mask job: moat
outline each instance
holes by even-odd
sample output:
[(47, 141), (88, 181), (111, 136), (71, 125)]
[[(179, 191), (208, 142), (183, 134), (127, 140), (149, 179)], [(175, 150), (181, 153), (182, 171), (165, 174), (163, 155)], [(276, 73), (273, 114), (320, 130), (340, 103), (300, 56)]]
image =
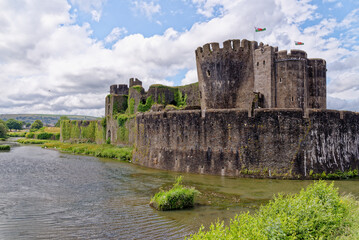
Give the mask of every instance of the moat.
[[(149, 199), (161, 187), (165, 188), (171, 185), (178, 173), (150, 169), (127, 163), (92, 157), (67, 154), (34, 146), (14, 146), (10, 152), (0, 152), (0, 239), (182, 239), (187, 235), (198, 230), (201, 224), (207, 225), (217, 219), (227, 220), (241, 211), (252, 211), (272, 198), (273, 194), (280, 192), (289, 193), (298, 191), (313, 181), (281, 180), (255, 179), (243, 179), (206, 175), (184, 174), (184, 184), (193, 186), (203, 193), (198, 206), (191, 210), (166, 212), (159, 212), (148, 206)], [(351, 193), (359, 198), (358, 180), (336, 181), (336, 186), (344, 193)]]

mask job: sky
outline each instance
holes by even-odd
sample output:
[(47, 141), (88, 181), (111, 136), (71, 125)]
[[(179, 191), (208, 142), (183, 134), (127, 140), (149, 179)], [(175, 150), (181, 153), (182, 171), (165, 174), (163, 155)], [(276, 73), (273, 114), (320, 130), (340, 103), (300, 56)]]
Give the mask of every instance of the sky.
[[(136, 77), (142, 81), (145, 89), (156, 83), (173, 86), (187, 84), (197, 81), (194, 50), (198, 47), (210, 42), (219, 42), (221, 46), (226, 39), (248, 39), (279, 47), (280, 50), (301, 49), (307, 52), (309, 58), (324, 58), (327, 62), (327, 108), (332, 109), (359, 111), (359, 0), (166, 0), (0, 0), (0, 114), (30, 113), (53, 114), (74, 114), (96, 116), (104, 116), (104, 107), (105, 97), (109, 92), (109, 86), (113, 84), (127, 84), (130, 77)], [(258, 33), (253, 32), (255, 27), (266, 27), (266, 31)], [(295, 46), (294, 41), (304, 42), (304, 46)]]

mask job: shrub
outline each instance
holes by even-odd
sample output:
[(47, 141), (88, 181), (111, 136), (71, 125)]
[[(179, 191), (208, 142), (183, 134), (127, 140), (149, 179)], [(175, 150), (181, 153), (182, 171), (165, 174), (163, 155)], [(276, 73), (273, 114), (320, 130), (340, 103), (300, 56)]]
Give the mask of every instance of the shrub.
[(0, 149), (1, 151), (10, 150), (10, 145), (0, 145)]
[(43, 132), (38, 134), (37, 134), (36, 138), (39, 139), (50, 139), (55, 135), (52, 133)]
[[(246, 213), (238, 215), (230, 221), (230, 226), (224, 226), (223, 222), (218, 222), (212, 225), (207, 233), (202, 226), (199, 231), (188, 239), (288, 239), (333, 239), (339, 236), (355, 235), (359, 228), (353, 215), (358, 216), (359, 209), (357, 204), (353, 204), (353, 199), (347, 201), (339, 197), (338, 190), (331, 185), (327, 185), (324, 181), (319, 181), (307, 187), (306, 191), (303, 188), (299, 194), (286, 196), (280, 195), (276, 197), (265, 206), (263, 206), (253, 215)], [(349, 229), (348, 226), (354, 226), (357, 230)]]
[(164, 211), (171, 210), (189, 208), (194, 206), (194, 200), (195, 196), (199, 194), (199, 192), (193, 188), (187, 188), (181, 185), (182, 179), (182, 175), (176, 179), (176, 182), (173, 186), (169, 191), (165, 191), (161, 190), (160, 192), (156, 193), (154, 197), (151, 199), (150, 206), (154, 207), (155, 209)]
[(27, 132), (9, 132), (6, 134), (10, 137), (25, 137), (26, 133)]
[(30, 132), (26, 133), (25, 137), (28, 138), (34, 138), (34, 134), (35, 135), (33, 132)]

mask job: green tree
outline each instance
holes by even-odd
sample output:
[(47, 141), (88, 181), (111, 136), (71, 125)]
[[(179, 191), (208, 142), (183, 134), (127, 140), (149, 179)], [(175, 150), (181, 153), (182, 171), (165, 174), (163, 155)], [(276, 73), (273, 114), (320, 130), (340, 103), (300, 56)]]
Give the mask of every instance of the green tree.
[(8, 128), (5, 121), (1, 119), (0, 118), (0, 123), (2, 123), (5, 127), (8, 132)]
[(2, 122), (4, 121), (0, 122), (0, 138), (6, 138), (7, 133), (7, 129), (6, 124), (5, 124)]
[(8, 119), (6, 122), (6, 124), (8, 128), (8, 129), (13, 130), (21, 130), (22, 128), (22, 126), (20, 122), (14, 119)]
[(36, 130), (37, 130), (43, 127), (43, 122), (42, 124), (41, 120), (35, 120), (33, 124), (31, 125), (31, 129)]
[(66, 116), (61, 116), (60, 118), (55, 125), (55, 127), (60, 127), (60, 124), (62, 120), (71, 120)]
[(26, 128), (29, 128), (31, 125), (31, 123), (26, 123)]

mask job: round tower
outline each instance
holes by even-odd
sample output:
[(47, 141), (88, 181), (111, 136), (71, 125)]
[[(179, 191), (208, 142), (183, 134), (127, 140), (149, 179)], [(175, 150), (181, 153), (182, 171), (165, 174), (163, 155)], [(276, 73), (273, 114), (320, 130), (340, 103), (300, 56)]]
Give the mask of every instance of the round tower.
[(326, 65), (326, 61), (323, 59), (308, 59), (308, 107), (311, 108), (317, 108), (326, 109), (326, 70), (327, 72)]
[(293, 50), (288, 54), (286, 50), (276, 52), (275, 68), (276, 78), (275, 88), (276, 92), (276, 108), (300, 108), (304, 109), (307, 105), (307, 66), (307, 55), (305, 51), (299, 50)]
[(196, 56), (197, 70), (199, 82), (200, 96), (201, 106), (202, 110), (209, 109), (244, 108), (249, 110), (253, 97), (254, 78), (253, 65), (253, 52), (258, 43), (249, 41), (244, 39), (245, 40), (228, 40), (223, 43), (223, 48), (220, 48), (218, 43), (210, 43), (198, 48), (195, 52)]

